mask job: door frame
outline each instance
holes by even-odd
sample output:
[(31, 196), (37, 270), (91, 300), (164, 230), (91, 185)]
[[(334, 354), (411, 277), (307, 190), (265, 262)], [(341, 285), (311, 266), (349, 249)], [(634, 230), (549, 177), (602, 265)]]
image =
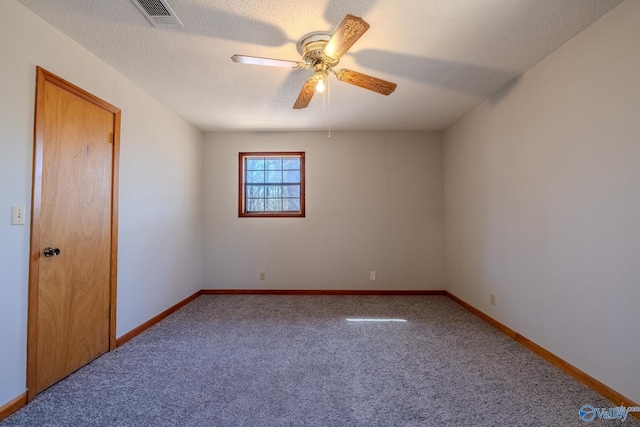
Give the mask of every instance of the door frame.
[(42, 183), (43, 153), (44, 149), (45, 87), (46, 83), (50, 83), (99, 107), (110, 112), (114, 115), (113, 129), (111, 215), (110, 291), (109, 351), (116, 349), (116, 301), (117, 279), (118, 231), (118, 188), (121, 110), (84, 90), (40, 67), (36, 67), (36, 94), (35, 105), (32, 192), (28, 298), (27, 347), (27, 402), (31, 401), (36, 395), (37, 338), (38, 326), (38, 299), (40, 244), (40, 227)]

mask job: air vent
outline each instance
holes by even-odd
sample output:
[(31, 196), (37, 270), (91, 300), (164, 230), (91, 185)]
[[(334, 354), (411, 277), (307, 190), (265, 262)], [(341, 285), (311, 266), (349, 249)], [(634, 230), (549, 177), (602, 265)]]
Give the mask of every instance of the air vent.
[(131, 0), (136, 6), (151, 23), (154, 27), (183, 27), (183, 25), (165, 0)]

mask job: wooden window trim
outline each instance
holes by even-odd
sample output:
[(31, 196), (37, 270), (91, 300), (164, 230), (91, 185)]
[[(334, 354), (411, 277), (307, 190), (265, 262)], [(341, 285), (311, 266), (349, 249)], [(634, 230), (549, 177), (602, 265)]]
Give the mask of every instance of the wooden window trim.
[[(239, 152), (238, 174), (239, 176), (238, 199), (238, 217), (271, 218), (277, 217), (282, 218), (304, 218), (306, 212), (305, 193), (305, 152)], [(247, 157), (300, 157), (300, 212), (245, 212), (244, 175), (244, 159)]]

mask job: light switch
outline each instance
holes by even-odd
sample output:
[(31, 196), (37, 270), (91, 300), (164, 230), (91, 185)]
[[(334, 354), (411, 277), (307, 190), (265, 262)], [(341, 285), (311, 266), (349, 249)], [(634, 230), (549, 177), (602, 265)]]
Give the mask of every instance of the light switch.
[(13, 207), (12, 205), (12, 225), (24, 225), (25, 223), (24, 214), (25, 216), (25, 207), (23, 206), (18, 206), (14, 205)]

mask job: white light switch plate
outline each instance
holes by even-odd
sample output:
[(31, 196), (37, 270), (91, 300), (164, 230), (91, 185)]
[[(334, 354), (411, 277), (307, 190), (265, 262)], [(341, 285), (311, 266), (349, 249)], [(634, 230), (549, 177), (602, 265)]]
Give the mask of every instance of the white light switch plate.
[(24, 225), (25, 223), (25, 218), (24, 220), (25, 212), (25, 207), (23, 206), (18, 206), (14, 205), (13, 207), (12, 205), (12, 225)]

